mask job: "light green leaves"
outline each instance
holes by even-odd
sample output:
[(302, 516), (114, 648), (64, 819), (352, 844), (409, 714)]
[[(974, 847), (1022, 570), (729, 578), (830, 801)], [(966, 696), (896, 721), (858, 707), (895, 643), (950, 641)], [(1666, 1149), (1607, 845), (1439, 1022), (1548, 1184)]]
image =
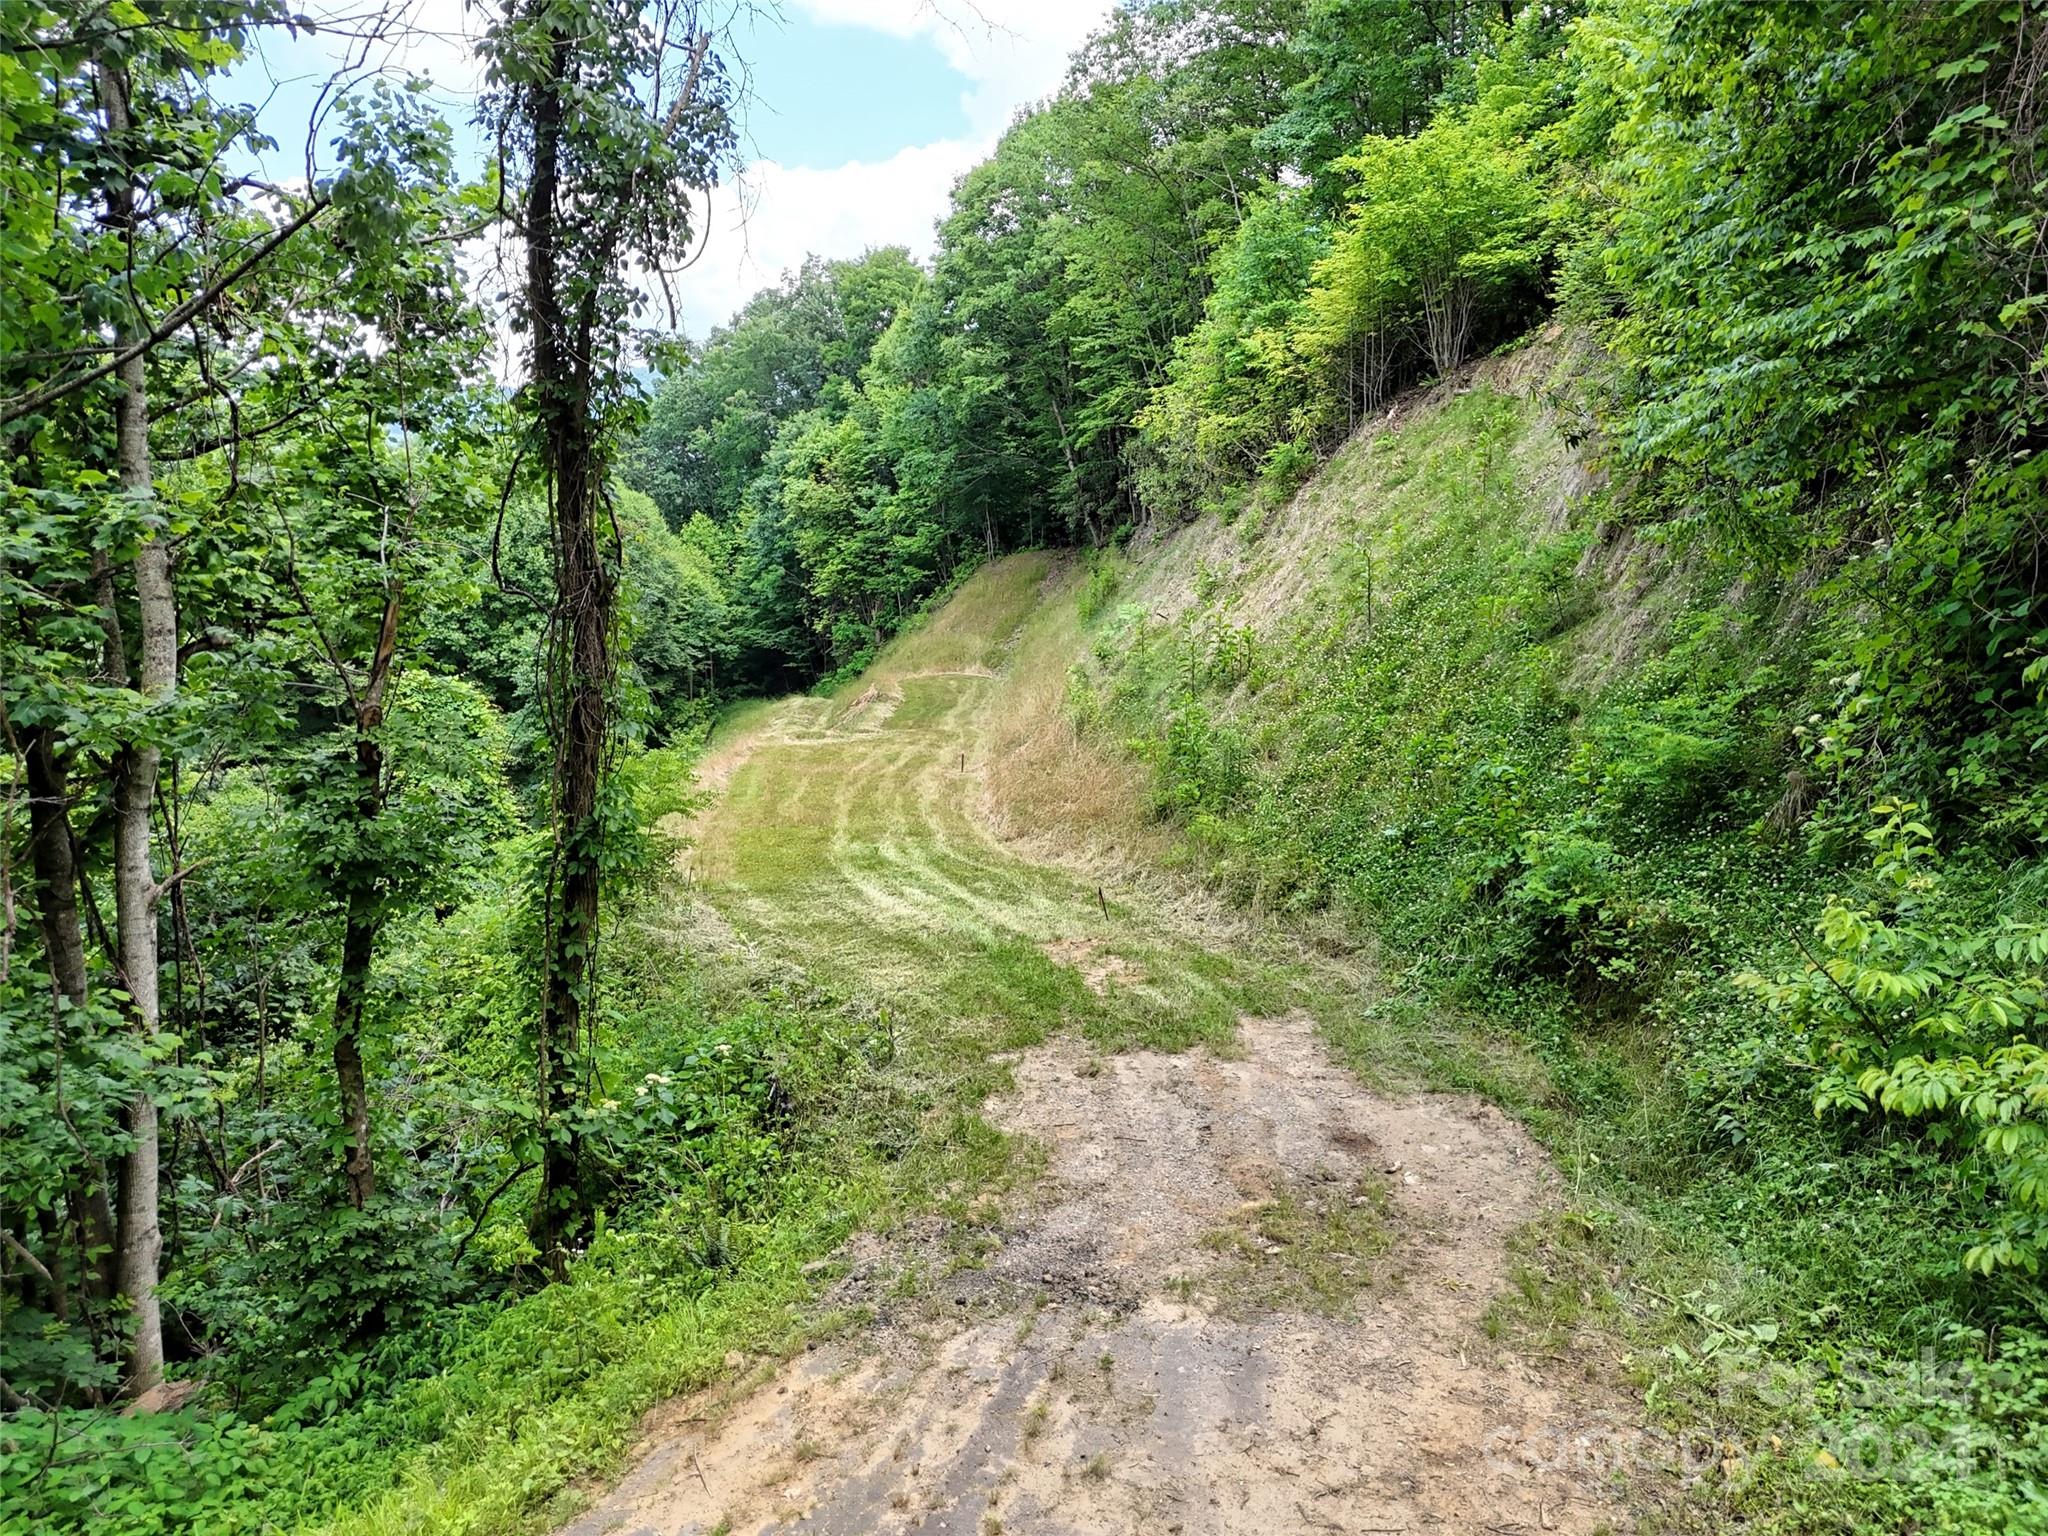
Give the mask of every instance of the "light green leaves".
[(2034, 1272), (2045, 1258), (2038, 1232), (2048, 1219), (2048, 1054), (2036, 1042), (2048, 1033), (2048, 924), (2002, 916), (1986, 927), (1975, 924), (1944, 901), (1932, 835), (1912, 803), (1888, 801), (1876, 807), (1877, 825), (1868, 833), (1878, 885), (1895, 894), (1887, 915), (1837, 898), (1829, 902), (1816, 925), (1822, 949), (1802, 975), (1774, 982), (1749, 974), (1737, 982), (1793, 1021), (1819, 1073), (1812, 1096), (1816, 1112), (1879, 1113), (1917, 1124), (1937, 1143), (1953, 1143), (1984, 1164), (2006, 1199), (1981, 1213), (1993, 1236), (1970, 1247), (1964, 1263), (1983, 1274), (2008, 1266)]

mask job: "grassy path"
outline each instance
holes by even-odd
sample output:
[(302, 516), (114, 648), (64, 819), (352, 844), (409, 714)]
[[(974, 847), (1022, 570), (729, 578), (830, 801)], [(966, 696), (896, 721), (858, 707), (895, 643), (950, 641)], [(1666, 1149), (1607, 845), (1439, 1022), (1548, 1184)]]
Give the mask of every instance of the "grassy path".
[[(914, 1071), (955, 1086), (931, 1102), (975, 1109), (1042, 1156), (1043, 1177), (1001, 1192), (961, 1187), (946, 1209), (854, 1238), (832, 1262), (829, 1301), (859, 1322), (825, 1345), (663, 1410), (646, 1426), (636, 1467), (563, 1536), (729, 1536), (741, 1532), (1268, 1536), (1277, 1531), (1620, 1531), (1630, 1524), (1601, 1466), (1571, 1448), (1627, 1424), (1626, 1398), (1501, 1343), (1488, 1328), (1490, 1301), (1510, 1285), (1513, 1233), (1559, 1200), (1557, 1175), (1527, 1134), (1491, 1104), (1455, 1095), (1380, 1096), (1331, 1059), (1317, 1031), (1347, 1005), (1341, 970), (1134, 878), (1097, 885), (1082, 843), (1106, 821), (1078, 754), (1058, 751), (1061, 645), (1076, 637), (1070, 596), (1044, 556), (994, 563), (840, 698), (796, 698), (758, 709), (713, 748), (705, 777), (719, 797), (695, 830), (702, 890), (742, 940), (889, 1007)], [(1033, 762), (1032, 837), (1001, 831), (989, 786), (1020, 783), (1012, 757)]]
[(1199, 1041), (1227, 1049), (1239, 1014), (1282, 1011), (1304, 1000), (1285, 966), (1243, 957), (1168, 923), (1140, 894), (1104, 889), (1066, 869), (1020, 857), (977, 816), (994, 720), (1011, 700), (1002, 669), (1036, 610), (1051, 567), (1046, 557), (1026, 554), (988, 567), (928, 626), (891, 649), (869, 674), (839, 697), (787, 699), (748, 719), (724, 796), (703, 828), (696, 866), (707, 895), (747, 937), (842, 985), (879, 997), (905, 1018), (1001, 1049), (1034, 1044), (1060, 1028), (1077, 1029), (1096, 1044), (1178, 1048)]

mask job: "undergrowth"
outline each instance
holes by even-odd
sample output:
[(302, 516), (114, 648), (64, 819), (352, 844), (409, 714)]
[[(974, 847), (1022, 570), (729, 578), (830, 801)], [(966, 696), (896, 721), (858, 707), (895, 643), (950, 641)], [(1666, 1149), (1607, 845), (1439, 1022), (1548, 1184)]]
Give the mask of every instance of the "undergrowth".
[(637, 1417), (660, 1401), (731, 1376), (729, 1356), (774, 1357), (839, 1324), (812, 1304), (818, 1281), (805, 1268), (860, 1225), (943, 1200), (949, 1189), (999, 1180), (1010, 1146), (973, 1112), (978, 1090), (901, 1058), (884, 1009), (821, 990), (794, 971), (727, 954), (676, 931), (672, 892), (662, 892), (621, 927), (610, 948), (614, 985), (632, 1004), (613, 1019), (602, 1112), (650, 1120), (650, 1135), (634, 1142), (643, 1194), (601, 1228), (560, 1285), (538, 1284), (517, 1215), (480, 1220), (471, 1248), (503, 1274), (493, 1293), (290, 1371), (288, 1397), (249, 1396), (261, 1373), (213, 1365), (214, 1384), (187, 1409), (129, 1419), (107, 1412), (17, 1413), (0, 1448), (0, 1530), (11, 1536), (74, 1531), (103, 1536), (319, 1531), (349, 1536), (541, 1530), (575, 1512), (584, 1480), (611, 1469), (627, 1450)]
[[(1828, 893), (1872, 883), (1854, 817), (1816, 808), (1809, 738), (1833, 694), (1840, 637), (1807, 583), (1740, 576), (1704, 549), (1650, 544), (1610, 493), (1559, 517), (1552, 505), (1563, 449), (1536, 401), (1482, 385), (1411, 412), (1398, 429), (1353, 441), (1322, 474), (1312, 581), (1270, 618), (1259, 595), (1305, 557), (1297, 540), (1263, 564), (1260, 542), (1204, 524), (1171, 559), (1090, 579), (1091, 651), (1069, 690), (1078, 729), (1123, 743), (1151, 766), (1153, 810), (1180, 830), (1185, 861), (1231, 898), (1284, 915), (1331, 914), (1378, 953), (1380, 982), (1325, 1023), (1335, 1048), (1369, 1076), (1489, 1093), (1526, 1118), (1556, 1152), (1572, 1188), (1572, 1217), (1544, 1234), (1494, 1323), (1536, 1346), (1572, 1334), (1604, 1339), (1664, 1427), (1726, 1448), (1698, 1466), (1664, 1443), (1648, 1462), (1680, 1466), (1709, 1521), (1739, 1516), (1769, 1530), (2038, 1530), (2048, 1524), (2048, 1447), (2031, 1413), (2044, 1391), (2041, 1291), (2017, 1264), (1987, 1279), (1963, 1263), (1984, 1222), (1984, 1173), (1908, 1123), (1815, 1112), (1816, 1032), (1734, 978), (1803, 972)], [(1955, 906), (2025, 920), (2038, 910), (2029, 880), (1961, 854), (1947, 866)]]

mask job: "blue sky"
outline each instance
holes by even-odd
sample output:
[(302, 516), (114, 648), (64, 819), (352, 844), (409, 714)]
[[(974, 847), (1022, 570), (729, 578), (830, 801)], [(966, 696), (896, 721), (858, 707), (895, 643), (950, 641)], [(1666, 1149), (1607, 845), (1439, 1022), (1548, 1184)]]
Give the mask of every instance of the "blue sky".
[(747, 153), (783, 164), (815, 166), (884, 159), (907, 146), (969, 136), (972, 130), (962, 95), (968, 83), (928, 38), (904, 38), (856, 26), (794, 20), (779, 23), (765, 16), (746, 28), (738, 39), (756, 99), (748, 105)]
[[(715, 190), (704, 220), (709, 235), (703, 256), (676, 286), (681, 323), (699, 337), (810, 251), (839, 258), (881, 244), (904, 244), (923, 257), (954, 178), (988, 152), (1016, 110), (1057, 88), (1067, 54), (1107, 15), (1109, 0), (948, 0), (787, 0), (780, 14), (745, 10), (731, 30), (750, 87), (742, 137), (749, 165), (734, 184)], [(262, 122), (281, 145), (264, 159), (264, 171), (278, 181), (305, 175), (305, 122), (316, 92), (341, 61), (435, 80), (435, 98), (473, 155), (482, 151), (469, 124), (481, 75), (467, 40), (482, 28), (484, 11), (461, 0), (390, 0), (406, 13), (391, 37), (365, 50), (336, 27), (307, 38), (266, 33), (220, 94), (268, 105)], [(313, 16), (354, 14), (363, 0), (320, 0), (305, 7)]]

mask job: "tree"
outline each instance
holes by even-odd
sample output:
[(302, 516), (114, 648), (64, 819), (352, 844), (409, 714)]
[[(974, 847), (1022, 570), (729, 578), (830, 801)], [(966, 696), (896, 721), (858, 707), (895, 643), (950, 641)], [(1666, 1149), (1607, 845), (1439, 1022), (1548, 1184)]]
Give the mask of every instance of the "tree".
[(878, 340), (920, 287), (924, 276), (901, 247), (887, 247), (844, 261), (808, 260), (776, 286), (761, 291), (701, 346), (665, 348), (671, 361), (622, 469), (627, 482), (651, 495), (677, 529), (699, 512), (721, 522), (732, 521), (780, 426), (830, 398), (839, 407), (850, 397)]
[(1338, 165), (1352, 179), (1353, 197), (1349, 218), (1316, 276), (1330, 299), (1318, 306), (1325, 328), (1354, 336), (1379, 327), (1406, 311), (1420, 319), (1425, 350), (1440, 378), (1462, 363), (1470, 344), (1475, 314), (1483, 304), (1500, 302), (1539, 269), (1540, 192), (1517, 145), (1501, 142), (1468, 112), (1447, 115), (1411, 139), (1372, 138)]
[(1311, 271), (1329, 246), (1330, 231), (1305, 190), (1276, 189), (1255, 200), (1234, 239), (1213, 258), (1211, 294), (1200, 325), (1177, 342), (1167, 380), (1153, 390), (1135, 419), (1138, 437), (1132, 456), (1140, 494), (1148, 506), (1173, 513), (1202, 509), (1256, 472), (1276, 445), (1297, 436), (1312, 437), (1326, 424), (1341, 390), (1347, 431), (1363, 406), (1357, 386), (1368, 370), (1345, 368), (1343, 384), (1332, 390), (1327, 370), (1313, 370), (1299, 343), (1299, 330), (1310, 302)]
[(417, 610), (434, 608), (468, 577), (456, 539), (480, 529), (487, 511), (466, 457), (490, 411), (471, 394), (483, 367), (484, 320), (464, 294), (451, 237), (469, 214), (453, 193), (448, 130), (411, 95), (380, 89), (366, 102), (350, 101), (339, 149), (349, 169), (327, 237), (300, 245), (301, 334), (255, 395), (273, 420), (315, 395), (323, 408), (296, 439), (262, 456), (270, 473), (240, 495), (280, 537), (279, 603), (345, 722), (339, 743), (324, 735), (284, 758), (295, 763), (293, 794), (310, 879), (342, 913), (331, 1047), (344, 1138), (343, 1169), (349, 1203), (363, 1210), (375, 1189), (369, 1089), (363, 1047), (375, 949), (387, 916), (433, 885), (450, 839), (422, 837), (422, 826), (387, 816), (397, 772), (388, 725), (390, 697), (421, 627)]
[[(9, 533), (19, 553), (33, 552), (8, 660), (7, 689), (37, 788), (38, 918), (56, 983), (49, 1081), (59, 1116), (82, 1155), (78, 1177), (63, 1194), (89, 1271), (106, 1241), (127, 1344), (126, 1388), (144, 1396), (162, 1379), (163, 1102), (192, 1083), (176, 1030), (184, 1009), (185, 868), (178, 858), (178, 775), (208, 701), (184, 696), (186, 659), (233, 643), (235, 634), (180, 611), (208, 585), (219, 544), (203, 525), (226, 501), (199, 461), (220, 460), (235, 484), (243, 435), (238, 399), (267, 364), (249, 333), (276, 334), (264, 309), (264, 278), (336, 202), (374, 222), (382, 187), (358, 165), (294, 191), (253, 187), (227, 173), (252, 116), (218, 103), (208, 81), (235, 61), (250, 29), (282, 19), (263, 0), (196, 0), (144, 9), (117, 3), (61, 19), (36, 7), (0, 9), (7, 42), (0, 77), (9, 130), (0, 140), (10, 287), (30, 302), (0, 308), (0, 417), (9, 468)], [(72, 1113), (79, 1080), (122, 1083), (124, 1106), (112, 1135), (87, 1131)], [(102, 998), (121, 1004), (131, 1042), (119, 1062), (97, 1019)], [(95, 761), (108, 794), (80, 801), (71, 786), (79, 759)], [(111, 933), (88, 883), (111, 865)], [(67, 1079), (81, 1051), (97, 1065)], [(52, 1221), (55, 1190), (34, 1197)]]
[[(12, 191), (7, 240), (32, 302), (7, 328), (10, 392), (0, 406), (10, 445), (36, 489), (62, 497), (112, 486), (90, 560), (90, 582), (99, 625), (94, 686), (111, 709), (115, 962), (140, 1058), (160, 1053), (158, 905), (178, 876), (159, 881), (152, 854), (158, 771), (176, 715), (180, 627), (171, 570), (172, 517), (159, 502), (151, 446), (153, 361), (161, 348), (303, 224), (294, 218), (225, 256), (206, 237), (230, 200), (220, 153), (244, 128), (187, 87), (233, 59), (243, 27), (270, 14), (268, 10), (203, 2), (150, 15), (95, 12), (53, 35), (35, 17), (9, 11), (6, 26), (36, 61), (31, 68), (10, 57), (4, 88), (30, 138), (5, 172)], [(157, 1289), (161, 1245), (158, 1105), (145, 1073), (126, 1106), (115, 1216), (114, 1271), (128, 1314), (127, 1386), (140, 1395), (162, 1380), (163, 1348)], [(62, 803), (61, 748), (44, 736), (46, 786)], [(81, 940), (61, 932), (57, 949), (74, 983)], [(69, 924), (67, 904), (52, 894), (50, 922)], [(42, 225), (31, 229), (21, 215), (31, 206)]]
[(698, 192), (712, 184), (734, 141), (724, 71), (694, 0), (663, 0), (645, 14), (632, 0), (513, 0), (485, 43), (494, 95), (491, 108), (518, 178), (516, 228), (525, 245), (525, 279), (514, 314), (529, 340), (528, 377), (519, 396), (549, 517), (554, 567), (548, 695), (554, 752), (551, 780), (554, 838), (543, 891), (541, 1006), (535, 1041), (545, 1143), (533, 1226), (537, 1244), (558, 1268), (583, 1217), (574, 1116), (578, 1068), (592, 999), (608, 826), (620, 809), (606, 803), (607, 767), (614, 744), (613, 707), (617, 541), (606, 508), (611, 457), (634, 406), (625, 328), (641, 300), (628, 267), (636, 259), (657, 272), (680, 266), (688, 256)]
[[(1491, 0), (1313, 0), (1288, 45), (1303, 74), (1287, 90), (1285, 106), (1260, 133), (1261, 142), (1307, 179), (1311, 195), (1328, 214), (1341, 208), (1345, 182), (1335, 164), (1369, 136), (1406, 137), (1427, 127), (1440, 97), (1451, 88), (1470, 59), (1491, 47), (1494, 28), (1514, 6)], [(1526, 9), (1562, 11), (1560, 7), (1544, 6)]]

